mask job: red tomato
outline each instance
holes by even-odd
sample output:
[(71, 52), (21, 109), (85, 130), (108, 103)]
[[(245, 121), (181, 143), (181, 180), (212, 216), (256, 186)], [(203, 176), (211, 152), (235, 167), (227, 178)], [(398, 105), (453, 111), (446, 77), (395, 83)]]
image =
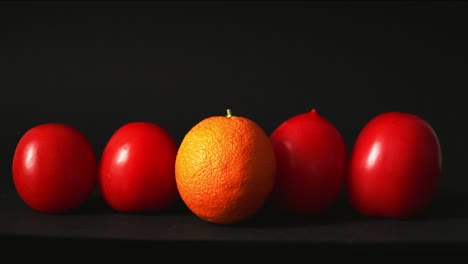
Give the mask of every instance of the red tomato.
[(19, 141), (15, 150), (12, 165), (12, 170), (14, 185), (19, 195), (27, 205), (36, 210), (47, 213), (60, 213), (80, 206), (88, 197), (94, 189), (97, 178), (97, 161), (91, 145), (82, 133), (69, 125), (49, 123), (36, 126), (27, 131)]
[(378, 115), (366, 124), (358, 136), (351, 155), (349, 165), (348, 194), (352, 205), (360, 212), (365, 215), (397, 218), (403, 218), (413, 216), (422, 211), (429, 203), (435, 191), (439, 181), (442, 165), (441, 150), (438, 138), (434, 130), (426, 121), (415, 115), (406, 113), (394, 112), (389, 112)]
[(144, 122), (132, 122), (121, 127), (114, 133), (106, 145), (101, 158), (99, 172), (99, 188), (104, 199), (111, 208), (121, 212), (136, 212), (161, 210), (167, 208), (174, 202), (178, 194), (175, 181), (175, 160), (177, 152), (177, 145), (167, 131), (155, 124)]
[(317, 214), (321, 213), (330, 207), (338, 197), (342, 189), (345, 177), (347, 153), (344, 141), (340, 133), (334, 125), (317, 113), (315, 109), (309, 112), (297, 115), (287, 120), (274, 130), (270, 137), (275, 152), (277, 163), (276, 183), (269, 203), (281, 211), (297, 214)]

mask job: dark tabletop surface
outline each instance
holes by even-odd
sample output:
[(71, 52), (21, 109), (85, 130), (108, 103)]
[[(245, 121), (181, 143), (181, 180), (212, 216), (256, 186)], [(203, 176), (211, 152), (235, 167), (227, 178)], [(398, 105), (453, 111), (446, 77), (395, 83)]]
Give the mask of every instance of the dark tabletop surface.
[(327, 212), (321, 216), (303, 217), (282, 216), (274, 213), (265, 208), (249, 221), (235, 225), (224, 226), (208, 223), (196, 217), (179, 201), (171, 209), (156, 213), (125, 214), (113, 211), (104, 203), (96, 192), (82, 207), (63, 214), (43, 214), (28, 208), (14, 191), (2, 192), (0, 203), (3, 213), (0, 219), (0, 236), (12, 246), (19, 245), (23, 247), (29, 243), (37, 247), (53, 244), (63, 245), (82, 242), (86, 247), (113, 248), (128, 244), (149, 247), (181, 247), (189, 245), (193, 247), (238, 247), (259, 246), (267, 249), (284, 247), (308, 249), (347, 249), (364, 250), (372, 247), (380, 249), (404, 250), (414, 252), (432, 250), (456, 250), (463, 253), (468, 241), (468, 206), (463, 202), (467, 199), (461, 195), (440, 195), (435, 198), (431, 206), (417, 218), (406, 220), (395, 220), (361, 216), (348, 205), (344, 196)]

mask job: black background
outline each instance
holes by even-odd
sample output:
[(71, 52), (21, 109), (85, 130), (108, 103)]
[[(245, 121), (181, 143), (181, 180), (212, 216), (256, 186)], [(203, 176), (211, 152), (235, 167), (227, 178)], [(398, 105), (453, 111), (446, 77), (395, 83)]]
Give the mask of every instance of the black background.
[[(443, 153), (443, 173), (438, 195), (464, 194), (468, 182), (465, 168), (467, 161), (467, 136), (465, 104), (467, 100), (467, 2), (418, 2), (287, 1), (169, 2), (156, 1), (130, 2), (19, 2), (0, 3), (0, 105), (2, 128), (0, 152), (1, 188), (3, 193), (14, 190), (11, 179), (11, 161), (16, 143), (28, 129), (41, 123), (60, 122), (73, 125), (87, 135), (99, 156), (111, 134), (120, 126), (131, 121), (151, 121), (167, 129), (179, 143), (186, 132), (196, 123), (211, 115), (224, 115), (226, 108), (231, 108), (235, 114), (249, 117), (262, 126), (267, 133), (289, 117), (315, 108), (340, 130), (350, 151), (360, 129), (374, 116), (385, 111), (398, 111), (414, 113), (426, 119), (438, 133)], [(444, 204), (455, 212), (466, 201)]]

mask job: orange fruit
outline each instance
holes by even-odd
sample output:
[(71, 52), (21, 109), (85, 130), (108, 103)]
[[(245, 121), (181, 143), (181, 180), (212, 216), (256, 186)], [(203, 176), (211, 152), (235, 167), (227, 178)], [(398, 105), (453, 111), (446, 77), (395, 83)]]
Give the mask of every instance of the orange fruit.
[(268, 137), (262, 128), (249, 118), (232, 115), (229, 109), (227, 116), (214, 116), (204, 119), (190, 129), (184, 137), (179, 147), (175, 164), (175, 171), (177, 187), (183, 201), (190, 211), (202, 219), (215, 224), (232, 224), (240, 222), (256, 214), (264, 205), (274, 186), (276, 165), (275, 157), (271, 143)]

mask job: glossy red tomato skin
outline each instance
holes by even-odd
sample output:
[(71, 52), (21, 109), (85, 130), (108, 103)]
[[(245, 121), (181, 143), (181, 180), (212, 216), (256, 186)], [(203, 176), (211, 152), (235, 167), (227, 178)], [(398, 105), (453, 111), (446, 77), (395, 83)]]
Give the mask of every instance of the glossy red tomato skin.
[(171, 206), (176, 199), (178, 194), (175, 181), (175, 160), (177, 152), (177, 144), (167, 131), (158, 125), (148, 122), (132, 122), (124, 125), (114, 132), (106, 145), (100, 160), (99, 175), (99, 188), (103, 198), (110, 207), (117, 211), (126, 213), (156, 211), (166, 209)]
[(375, 117), (366, 124), (360, 132), (355, 142), (350, 158), (347, 185), (348, 196), (353, 207), (363, 215), (393, 218), (407, 218), (412, 217), (423, 211), (428, 206), (437, 188), (440, 179), (442, 168), (442, 155), (439, 140), (433, 128), (422, 118), (413, 114), (397, 112), (386, 112)]
[(275, 208), (282, 212), (303, 215), (307, 214), (314, 215), (320, 214), (331, 207), (342, 191), (345, 178), (347, 158), (346, 148), (344, 140), (338, 129), (330, 122), (320, 115), (314, 110), (291, 117), (276, 128), (270, 136), (271, 142), (276, 156), (277, 166), (276, 182), (269, 203)]
[(47, 123), (30, 128), (20, 139), (15, 150), (12, 163), (12, 170), (13, 182), (17, 192), (24, 202), (31, 208), (44, 213), (62, 213), (78, 207), (86, 201), (95, 187), (97, 180), (97, 160), (92, 146), (86, 137), (75, 128), (65, 124)]

